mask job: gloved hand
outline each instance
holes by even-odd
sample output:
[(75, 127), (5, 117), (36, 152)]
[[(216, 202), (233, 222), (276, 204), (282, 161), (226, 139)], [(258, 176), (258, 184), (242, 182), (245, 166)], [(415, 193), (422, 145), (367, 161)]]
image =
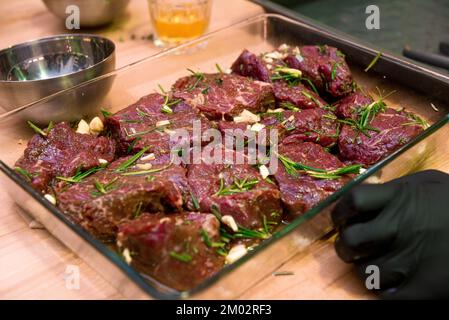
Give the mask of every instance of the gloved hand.
[(339, 232), (335, 245), (336, 251), (340, 258), (346, 262), (355, 264), (361, 277), (365, 279), (372, 273), (366, 273), (366, 266), (375, 265), (379, 268), (381, 297), (389, 299), (432, 299), (449, 297), (449, 175), (435, 170), (429, 170), (403, 177), (384, 184), (374, 185), (360, 185), (355, 188), (337, 204), (332, 214), (332, 219)]

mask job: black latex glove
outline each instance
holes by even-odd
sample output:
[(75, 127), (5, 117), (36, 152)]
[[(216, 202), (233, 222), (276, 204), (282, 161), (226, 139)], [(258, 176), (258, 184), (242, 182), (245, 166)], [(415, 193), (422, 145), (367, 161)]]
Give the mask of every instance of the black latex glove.
[(365, 272), (368, 265), (375, 265), (379, 267), (381, 296), (388, 299), (449, 298), (449, 175), (438, 171), (428, 170), (400, 178), (385, 184), (373, 185), (360, 185), (355, 188), (337, 204), (332, 214), (332, 220), (340, 232), (335, 244), (336, 252), (343, 261), (350, 263), (354, 263), (363, 279), (370, 275)]

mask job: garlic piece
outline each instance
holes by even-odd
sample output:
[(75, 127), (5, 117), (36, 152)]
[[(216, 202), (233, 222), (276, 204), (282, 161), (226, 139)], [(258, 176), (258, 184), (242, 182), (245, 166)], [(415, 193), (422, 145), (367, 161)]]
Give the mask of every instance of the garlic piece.
[(156, 124), (156, 127), (160, 127), (169, 125), (170, 123), (170, 121), (168, 120), (160, 120), (162, 121), (158, 121)]
[(246, 109), (244, 109), (240, 114), (239, 116), (234, 117), (234, 122), (237, 123), (245, 122), (250, 123), (255, 123), (260, 122), (260, 118), (258, 115), (254, 114)]
[(229, 215), (224, 215), (221, 220), (223, 224), (227, 225), (233, 232), (237, 232), (238, 230), (238, 226), (233, 217)]
[(56, 205), (56, 200), (54, 196), (50, 194), (45, 194), (44, 197), (45, 199), (54, 205)]
[(90, 130), (89, 129), (89, 124), (83, 119), (79, 121), (76, 132), (82, 134), (89, 134)]
[(136, 164), (136, 167), (139, 169), (144, 170), (148, 170), (152, 168), (152, 164), (150, 163), (138, 163), (140, 164)]
[(273, 51), (273, 52), (266, 53), (264, 56), (264, 58), (279, 59), (283, 59), (284, 57), (285, 56), (281, 53), (277, 51)]
[(230, 264), (236, 261), (245, 255), (247, 252), (246, 246), (242, 244), (240, 244), (231, 248), (231, 249), (225, 259), (226, 263), (229, 264)]
[(130, 253), (128, 249), (129, 248), (125, 248), (122, 253), (123, 257), (124, 257), (125, 261), (128, 265), (130, 265), (132, 261), (132, 258)]
[(268, 108), (267, 113), (277, 113), (286, 111), (282, 108), (279, 108), (275, 109), (269, 109)]
[(260, 123), (256, 123), (252, 125), (250, 129), (252, 131), (258, 132), (262, 130), (264, 127), (265, 129), (265, 125)]
[(100, 158), (101, 159), (98, 159), (99, 164), (103, 165), (108, 164), (108, 161), (104, 159)]
[(93, 134), (98, 134), (103, 131), (104, 127), (102, 120), (98, 117), (94, 117), (90, 122), (89, 125), (90, 133)]
[(259, 168), (259, 172), (264, 180), (265, 179), (266, 179), (270, 174), (269, 170), (265, 165), (261, 165)]
[(139, 159), (142, 161), (148, 161), (155, 160), (155, 158), (156, 158), (154, 153), (150, 153), (150, 154), (144, 156)]

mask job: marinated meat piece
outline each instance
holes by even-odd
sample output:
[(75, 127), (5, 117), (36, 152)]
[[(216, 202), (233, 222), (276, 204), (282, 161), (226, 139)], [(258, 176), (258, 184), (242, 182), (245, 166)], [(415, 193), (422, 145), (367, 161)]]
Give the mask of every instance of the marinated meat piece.
[(337, 48), (331, 47), (326, 45), (322, 46), (315, 45), (313, 46), (303, 46), (299, 47), (299, 53), (295, 54), (289, 54), (284, 60), (289, 67), (302, 71), (303, 75), (312, 81), (319, 91), (328, 93), (334, 97), (341, 97), (353, 91), (353, 81), (351, 73), (344, 56)]
[(374, 102), (372, 98), (367, 94), (364, 93), (360, 90), (358, 90), (350, 94), (338, 101), (334, 104), (335, 108), (335, 112), (338, 117), (342, 119), (351, 119), (356, 120), (358, 117), (358, 110), (369, 105)]
[(117, 225), (124, 219), (131, 219), (137, 216), (142, 212), (164, 212), (181, 211), (183, 204), (189, 197), (188, 184), (186, 177), (186, 170), (180, 166), (170, 165), (170, 155), (160, 156), (153, 160), (146, 160), (152, 155), (144, 155), (124, 171), (119, 170), (131, 157), (120, 158), (105, 169), (89, 176), (78, 183), (61, 185), (57, 187), (56, 194), (59, 208), (66, 214), (69, 219), (79, 224), (100, 239), (109, 240), (114, 238), (117, 231)]
[[(275, 177), (278, 183), (284, 207), (291, 216), (294, 217), (307, 211), (324, 199), (339, 189), (352, 178), (349, 176), (344, 176), (338, 179), (318, 179), (300, 171), (290, 175), (280, 160)], [(327, 152), (320, 146), (311, 142), (297, 142), (293, 143), (284, 143), (279, 146), (278, 153), (283, 156), (293, 161), (310, 167), (327, 170), (332, 170), (344, 167), (343, 163), (338, 160), (335, 156)]]
[(279, 141), (286, 143), (298, 141), (307, 141), (314, 142), (323, 146), (324, 147), (329, 147), (333, 145), (337, 142), (339, 131), (339, 124), (336, 119), (336, 115), (322, 109), (315, 108), (296, 111), (288, 111), (273, 113), (268, 113), (264, 115), (261, 121), (268, 128), (274, 128), (278, 130), (280, 138)]
[[(285, 67), (285, 63), (280, 59), (282, 56), (277, 59), (271, 58), (270, 53), (265, 54), (267, 57), (263, 55), (259, 57), (245, 49), (231, 67), (233, 73), (253, 78), (262, 81), (273, 83), (273, 88), (277, 106), (281, 106), (284, 103), (290, 103), (301, 109), (317, 108), (324, 108), (328, 105), (321, 97), (314, 92), (303, 85), (299, 80), (295, 80), (288, 82), (282, 79), (277, 79), (279, 71), (275, 71), (277, 67)], [(271, 55), (276, 56), (273, 52)]]
[[(199, 204), (200, 211), (205, 212), (211, 211), (214, 205), (218, 208), (222, 215), (231, 215), (239, 225), (248, 228), (257, 228), (262, 227), (264, 218), (275, 223), (279, 222), (281, 210), (280, 195), (279, 191), (276, 186), (268, 182), (262, 178), (258, 170), (249, 164), (245, 155), (221, 147), (218, 151), (224, 156), (225, 152), (228, 159), (235, 159), (228, 162), (230, 164), (208, 164), (202, 159), (202, 164), (193, 164), (188, 166), (188, 178), (191, 189)], [(237, 156), (244, 158), (245, 164), (236, 164)], [(211, 150), (212, 155), (216, 156), (215, 150)], [(191, 210), (194, 210), (193, 204), (191, 203)]]
[(44, 136), (37, 134), (32, 137), (27, 146), (22, 157), (16, 162), (15, 166), (27, 171), (28, 173), (27, 177), (30, 181), (31, 185), (37, 190), (44, 193), (48, 191), (49, 186), (57, 176), (68, 177), (72, 176), (79, 170), (87, 170), (100, 165), (100, 160), (113, 161), (115, 154), (115, 145), (112, 140), (106, 137), (77, 133), (72, 129), (68, 123), (62, 122), (57, 124)]
[(341, 158), (347, 161), (371, 165), (381, 160), (411, 140), (416, 136), (423, 131), (423, 122), (416, 116), (404, 111), (399, 111), (389, 108), (384, 112), (378, 113), (368, 126), (376, 130), (367, 130), (368, 136), (353, 127), (345, 124), (342, 128), (338, 143)]
[(148, 95), (142, 98), (136, 103), (106, 118), (105, 124), (107, 129), (117, 142), (118, 148), (121, 154), (133, 153), (137, 152), (146, 146), (150, 146), (150, 151), (159, 154), (169, 153), (172, 146), (170, 143), (170, 135), (174, 130), (183, 129), (190, 133), (189, 143), (192, 143), (193, 136), (192, 134), (194, 121), (198, 121), (200, 132), (204, 132), (213, 126), (209, 120), (184, 102), (179, 100), (171, 99), (166, 103), (171, 105), (164, 107), (166, 97), (158, 93)]
[(172, 88), (173, 92), (173, 97), (177, 99), (182, 99), (190, 105), (194, 107), (211, 119), (229, 119), (240, 114), (245, 109), (253, 113), (264, 112), (268, 107), (272, 107), (274, 103), (273, 88), (265, 82), (257, 81), (237, 75), (220, 73), (214, 74), (206, 74), (199, 73), (178, 79)]
[(232, 64), (231, 69), (234, 73), (247, 77), (251, 77), (254, 79), (259, 80), (265, 82), (270, 82), (270, 73), (263, 60), (252, 53), (245, 49), (240, 55), (234, 63)]
[(165, 215), (161, 214), (144, 214), (136, 220), (124, 222), (119, 226), (118, 241), (118, 246), (122, 252), (125, 260), (138, 270), (153, 277), (162, 283), (175, 289), (182, 291), (194, 288), (207, 278), (219, 271), (224, 264), (224, 258), (216, 252), (218, 248), (207, 245), (205, 237), (211, 242), (216, 243), (220, 241), (219, 221), (211, 214), (185, 212), (187, 213)]

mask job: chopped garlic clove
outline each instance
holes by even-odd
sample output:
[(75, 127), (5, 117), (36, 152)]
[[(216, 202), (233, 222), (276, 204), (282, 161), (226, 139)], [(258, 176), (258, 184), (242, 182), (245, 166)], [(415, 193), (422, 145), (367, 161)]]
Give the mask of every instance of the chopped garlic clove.
[(122, 253), (123, 257), (124, 257), (125, 261), (128, 265), (130, 265), (132, 261), (132, 258), (128, 249), (129, 248), (125, 248)]
[(90, 121), (89, 126), (89, 130), (91, 134), (98, 134), (104, 130), (104, 126), (102, 121), (99, 117), (95, 117)]
[(283, 59), (284, 57), (285, 56), (281, 53), (277, 51), (273, 51), (273, 52), (266, 53), (264, 56), (265, 60), (266, 58), (275, 59)]
[(289, 49), (289, 45), (288, 45), (284, 43), (285, 44), (281, 44), (278, 48), (279, 51), (287, 51)]
[(231, 248), (225, 260), (227, 264), (230, 264), (236, 261), (245, 255), (247, 252), (246, 246), (242, 244), (240, 244)]
[(162, 121), (158, 121), (156, 124), (156, 127), (160, 127), (169, 125), (170, 123), (170, 121), (168, 120), (160, 120)]
[(265, 179), (266, 179), (270, 174), (269, 170), (265, 165), (261, 165), (259, 168), (259, 172), (264, 180)]
[(238, 230), (238, 226), (233, 217), (229, 215), (224, 215), (221, 220), (223, 224), (224, 224), (230, 228), (233, 232), (237, 232)]
[(102, 158), (98, 159), (99, 164), (103, 165), (108, 164), (108, 161), (104, 159), (100, 159)]
[(144, 170), (148, 170), (152, 168), (152, 164), (150, 163), (138, 163), (140, 164), (136, 164), (136, 167), (139, 169)]
[(142, 161), (148, 161), (155, 160), (155, 158), (156, 158), (154, 153), (150, 153), (150, 154), (144, 156), (139, 159)]
[(83, 119), (79, 121), (76, 132), (82, 134), (89, 134), (90, 132), (89, 124), (84, 120)]
[(286, 110), (282, 108), (278, 108), (276, 109), (269, 109), (268, 108), (267, 113), (276, 113), (283, 112)]
[(45, 194), (44, 197), (45, 199), (54, 205), (56, 205), (56, 200), (54, 196), (50, 194)]
[(252, 125), (250, 129), (252, 131), (258, 132), (262, 130), (265, 126), (265, 125), (260, 123), (256, 123)]
[(237, 123), (245, 122), (250, 123), (255, 123), (260, 122), (260, 118), (258, 115), (254, 114), (246, 109), (244, 109), (239, 116), (235, 117), (234, 118), (234, 122)]

